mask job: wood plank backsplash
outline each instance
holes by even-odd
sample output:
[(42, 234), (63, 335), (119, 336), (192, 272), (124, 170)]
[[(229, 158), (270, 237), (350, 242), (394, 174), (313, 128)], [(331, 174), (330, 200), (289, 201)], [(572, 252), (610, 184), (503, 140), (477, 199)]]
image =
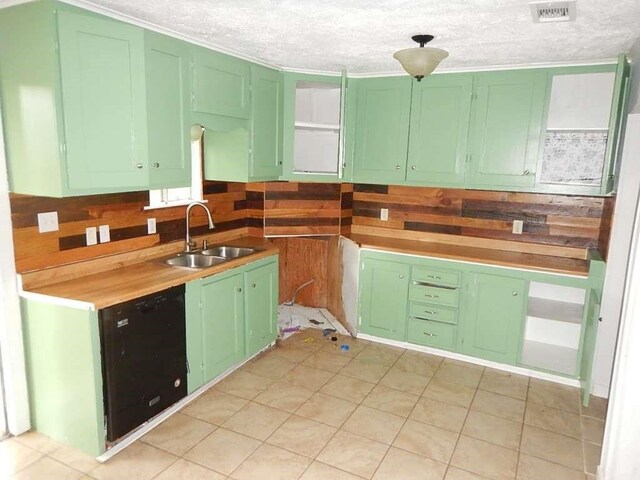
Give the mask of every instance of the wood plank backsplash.
[[(473, 238), (573, 248), (597, 247), (606, 257), (614, 199), (608, 198), (378, 185), (283, 182), (232, 183), (222, 182), (204, 182), (204, 192), (216, 224), (216, 232), (228, 232), (237, 228), (254, 236), (337, 235), (384, 232), (386, 236), (402, 238), (440, 234), (447, 238)], [(14, 194), (10, 195), (17, 272), (34, 270), (170, 242), (184, 238), (184, 206), (151, 210), (142, 209), (148, 202), (148, 192), (133, 192), (57, 199)], [(111, 242), (92, 246), (85, 246), (85, 228), (110, 225)], [(37, 226), (37, 213), (58, 211), (60, 231), (39, 234)], [(192, 220), (192, 234), (197, 235), (208, 232), (204, 212), (196, 208)], [(523, 235), (513, 235), (511, 231), (513, 219), (523, 219)], [(157, 234), (147, 235), (147, 219), (154, 217), (157, 222)], [(379, 220), (381, 208), (389, 208), (389, 222)]]
[[(16, 267), (19, 273), (146, 247), (182, 239), (185, 234), (185, 206), (147, 210), (142, 209), (148, 204), (148, 191), (60, 198), (55, 198), (10, 194)], [(248, 225), (246, 187), (243, 183), (204, 182), (204, 196), (213, 215), (216, 234), (236, 229), (246, 229)], [(109, 224), (111, 242), (86, 247), (85, 232), (86, 227), (96, 227)], [(58, 212), (59, 231), (38, 233), (37, 214), (52, 211)], [(209, 232), (203, 209), (193, 209), (191, 218), (192, 234), (198, 235)], [(156, 218), (156, 234), (147, 234), (147, 218)]]
[[(415, 238), (416, 232), (519, 242), (577, 248), (604, 247), (601, 242), (608, 242), (600, 227), (609, 221), (606, 217), (611, 215), (613, 199), (594, 197), (435, 188), (355, 184), (353, 196), (353, 228), (360, 233), (382, 229), (386, 232), (393, 231), (398, 238)], [(513, 220), (524, 220), (523, 233), (519, 235), (511, 233)], [(389, 221), (380, 221), (380, 208), (389, 209)]]

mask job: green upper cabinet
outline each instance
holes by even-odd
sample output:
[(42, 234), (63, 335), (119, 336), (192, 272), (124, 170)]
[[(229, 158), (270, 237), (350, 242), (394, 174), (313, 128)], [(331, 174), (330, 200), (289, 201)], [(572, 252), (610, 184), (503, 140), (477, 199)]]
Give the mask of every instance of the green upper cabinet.
[(392, 183), (401, 183), (405, 180), (411, 99), (411, 77), (390, 77), (382, 78), (362, 79), (358, 81), (357, 94), (355, 144), (353, 174), (354, 181), (369, 183), (376, 182), (385, 184)]
[(407, 309), (407, 303), (410, 273), (410, 265), (398, 262), (364, 258), (360, 277), (359, 324), (359, 330), (364, 333), (393, 340), (404, 341), (406, 333)]
[(189, 116), (190, 94), (190, 64), (188, 44), (184, 42), (149, 31), (145, 31), (145, 61), (146, 77), (148, 138), (149, 142), (150, 186), (160, 188), (188, 186), (191, 182), (190, 120)]
[(467, 300), (466, 317), (462, 323), (464, 331), (461, 348), (463, 353), (482, 358), (512, 365), (516, 364), (518, 354), (521, 330), (525, 314), (526, 296), (526, 283), (523, 279), (483, 273), (469, 273), (468, 277), (470, 294)]
[(243, 273), (236, 273), (230, 276), (214, 276), (203, 280), (201, 291), (202, 325), (203, 359), (203, 373), (204, 383), (207, 383), (244, 358), (245, 352)]
[(60, 61), (66, 142), (68, 186), (70, 190), (90, 189), (95, 190), (108, 189), (115, 186), (126, 188), (144, 187), (147, 183), (148, 173), (144, 63), (144, 38), (142, 29), (118, 22), (59, 10), (58, 18)]
[(466, 186), (471, 187), (528, 189), (533, 187), (535, 182), (535, 171), (540, 151), (541, 130), (547, 82), (546, 72), (539, 70), (523, 70), (517, 71), (484, 73), (475, 75), (475, 114), (471, 124), (472, 137), (471, 146), (471, 156), (466, 179)]
[(473, 78), (472, 74), (446, 74), (429, 76), (413, 84), (408, 160), (406, 177), (408, 182), (436, 186), (462, 186), (464, 183), (468, 128), (470, 113)]
[(277, 71), (255, 65), (251, 66), (251, 137), (250, 176), (252, 180), (277, 180), (282, 171), (282, 106), (283, 84), (282, 75)]
[(200, 123), (206, 126), (208, 115), (220, 116), (249, 119), (251, 109), (250, 94), (251, 68), (248, 62), (196, 46), (192, 46), (193, 76), (192, 80), (193, 90), (193, 110), (196, 123)]
[(275, 261), (247, 271), (244, 278), (244, 287), (246, 291), (246, 355), (251, 356), (275, 341), (277, 333), (276, 324), (278, 297), (278, 266)]
[[(143, 29), (60, 3), (52, 2), (33, 2), (0, 10), (0, 67), (2, 71), (0, 78), (8, 169), (11, 192), (59, 197), (188, 185), (190, 181), (190, 156), (186, 123), (189, 111), (185, 57), (175, 43), (156, 35), (147, 35)], [(38, 131), (38, 141), (33, 141), (33, 131)], [(177, 66), (175, 56), (182, 57)]]

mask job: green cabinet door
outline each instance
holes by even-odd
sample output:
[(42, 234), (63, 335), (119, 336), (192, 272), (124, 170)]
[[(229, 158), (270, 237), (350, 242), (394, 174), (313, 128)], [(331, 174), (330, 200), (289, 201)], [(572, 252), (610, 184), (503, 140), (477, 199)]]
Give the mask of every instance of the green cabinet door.
[(89, 15), (83, 15), (61, 10), (58, 14), (59, 48), (66, 143), (67, 180), (69, 189), (77, 191), (91, 191), (145, 188), (148, 182), (146, 112), (143, 30), (130, 25)]
[(201, 120), (197, 114), (213, 115), (249, 119), (251, 107), (250, 98), (250, 64), (242, 60), (201, 48), (192, 47), (193, 69), (192, 83), (193, 87), (193, 110), (196, 115), (196, 120), (201, 123), (208, 123)]
[(359, 330), (364, 333), (393, 340), (404, 341), (406, 335), (407, 305), (410, 271), (410, 266), (402, 263), (364, 258), (360, 279), (360, 310)]
[(277, 71), (258, 66), (253, 64), (251, 68), (252, 94), (251, 125), (251, 149), (249, 174), (252, 180), (277, 180), (282, 172), (282, 104), (283, 83), (281, 74)]
[(470, 295), (467, 300), (467, 313), (463, 321), (464, 332), (462, 342), (462, 353), (498, 362), (512, 365), (516, 363), (520, 336), (525, 314), (525, 304), (526, 282), (522, 279), (489, 274), (469, 273)]
[(467, 153), (467, 142), (470, 113), (473, 78), (472, 74), (446, 74), (427, 77), (413, 86), (407, 172), (407, 181), (418, 182), (422, 185), (443, 186), (460, 186), (464, 184), (464, 170)]
[(580, 359), (579, 373), (584, 405), (588, 405), (589, 397), (591, 392), (592, 380), (592, 372), (600, 310), (600, 302), (598, 292), (595, 288), (589, 288), (587, 295), (586, 306), (584, 315), (582, 339), (582, 353)]
[(202, 334), (204, 383), (208, 382), (244, 358), (245, 349), (243, 273), (236, 274), (219, 279), (214, 276), (204, 280), (202, 284), (201, 292)]
[(149, 169), (150, 188), (186, 187), (191, 185), (190, 120), (189, 118), (190, 106), (190, 73), (188, 44), (184, 42), (149, 31), (145, 31), (145, 60), (146, 78)]
[(411, 77), (392, 77), (385, 78), (362, 79), (358, 81), (357, 94), (355, 145), (353, 173), (354, 181), (369, 183), (404, 183), (406, 169), (409, 127), (411, 92)]
[(246, 355), (251, 356), (266, 347), (276, 339), (276, 325), (278, 294), (278, 267), (276, 262), (273, 262), (245, 272), (244, 284), (246, 292), (245, 310), (246, 314)]
[(471, 157), (466, 178), (466, 185), (470, 187), (523, 189), (533, 187), (535, 182), (535, 172), (541, 144), (541, 132), (547, 83), (546, 71), (534, 70), (523, 70), (519, 71), (485, 73), (474, 75), (476, 101), (474, 118), (471, 123), (472, 134)]

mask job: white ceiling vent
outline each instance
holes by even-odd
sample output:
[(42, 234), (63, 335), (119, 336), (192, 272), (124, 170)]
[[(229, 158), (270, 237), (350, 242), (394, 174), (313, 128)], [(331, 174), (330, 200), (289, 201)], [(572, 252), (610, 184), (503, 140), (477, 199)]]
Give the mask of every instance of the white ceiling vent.
[(575, 21), (576, 15), (576, 0), (561, 0), (563, 1), (539, 2), (533, 2), (529, 3), (534, 22), (539, 23), (556, 22)]

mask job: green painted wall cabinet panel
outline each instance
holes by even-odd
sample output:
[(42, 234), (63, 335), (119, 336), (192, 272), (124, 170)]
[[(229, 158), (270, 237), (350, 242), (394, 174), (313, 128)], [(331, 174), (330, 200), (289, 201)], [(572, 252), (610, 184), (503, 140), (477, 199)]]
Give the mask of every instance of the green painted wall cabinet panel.
[(154, 188), (163, 188), (189, 186), (191, 182), (190, 115), (190, 61), (188, 44), (184, 42), (149, 31), (145, 31), (145, 56), (149, 158), (149, 187)]
[(481, 73), (474, 76), (475, 102), (475, 111), (471, 126), (471, 158), (465, 184), (471, 187), (499, 188), (504, 187), (533, 188), (535, 181), (535, 171), (540, 153), (541, 128), (547, 84), (547, 73), (542, 70), (523, 70), (519, 71)]
[(473, 76), (468, 74), (430, 75), (419, 82), (413, 83), (408, 160), (406, 178), (408, 182), (416, 182), (422, 185), (445, 186), (460, 186), (464, 184), (468, 129), (470, 114)]
[(250, 64), (245, 61), (200, 47), (192, 46), (193, 77), (192, 81), (193, 99), (192, 107), (198, 123), (206, 124), (207, 115), (222, 116), (249, 119), (251, 107), (250, 100), (250, 85), (251, 79)]
[(282, 172), (282, 131), (283, 121), (282, 117), (283, 89), (283, 82), (282, 75), (277, 71), (255, 65), (251, 66), (251, 90), (252, 94), (251, 123), (251, 134), (250, 179), (255, 180), (263, 179), (270, 180), (277, 180)]
[(405, 180), (411, 99), (411, 77), (390, 77), (388, 78), (363, 79), (358, 82), (357, 91), (356, 123), (353, 179), (357, 182), (397, 183)]
[(403, 263), (365, 258), (362, 262), (360, 285), (359, 325), (362, 332), (372, 335), (395, 340), (403, 341), (406, 336), (407, 306), (410, 272), (410, 266)]

